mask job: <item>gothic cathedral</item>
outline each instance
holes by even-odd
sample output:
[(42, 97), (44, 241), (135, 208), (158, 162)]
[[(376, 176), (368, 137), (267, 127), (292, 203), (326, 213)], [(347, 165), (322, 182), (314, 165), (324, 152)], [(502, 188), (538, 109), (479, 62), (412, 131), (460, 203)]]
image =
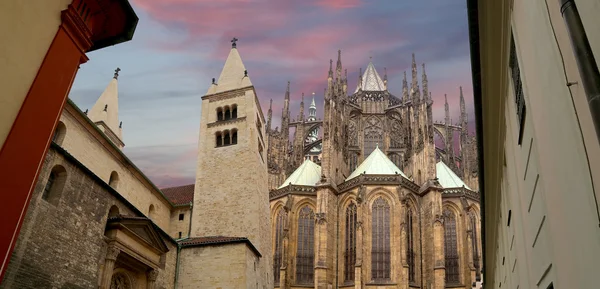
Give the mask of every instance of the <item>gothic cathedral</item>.
[[(479, 194), (477, 190), (477, 163), (474, 137), (468, 134), (464, 99), (460, 88), (461, 115), (459, 124), (451, 124), (447, 100), (445, 122), (434, 122), (432, 112), (433, 103), (423, 63), (420, 89), (414, 53), (412, 60), (412, 79), (409, 87), (405, 72), (401, 98), (388, 91), (387, 71), (382, 79), (371, 61), (360, 75), (354, 93), (348, 94), (347, 72), (342, 70), (341, 51), (339, 51), (335, 72), (331, 60), (324, 97), (323, 120), (315, 118), (317, 109), (313, 96), (307, 119), (304, 114), (304, 95), (297, 118), (290, 118), (290, 83), (284, 97), (281, 127), (271, 128), (272, 108), (267, 113), (269, 191), (271, 214), (274, 283), (276, 288), (312, 287), (317, 288), (470, 288), (480, 276), (481, 241), (479, 231)], [(455, 149), (454, 134), (458, 134), (459, 154)], [(443, 144), (439, 147), (435, 143), (436, 134)], [(290, 143), (291, 128), (294, 132)]]

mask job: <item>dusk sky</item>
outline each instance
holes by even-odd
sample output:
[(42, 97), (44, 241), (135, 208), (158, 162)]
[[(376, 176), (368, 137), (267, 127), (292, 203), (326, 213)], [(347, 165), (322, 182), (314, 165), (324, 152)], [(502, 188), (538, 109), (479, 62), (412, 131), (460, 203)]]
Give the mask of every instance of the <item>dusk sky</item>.
[(402, 73), (406, 71), (410, 81), (411, 53), (415, 53), (421, 77), (421, 64), (425, 62), (431, 92), (434, 100), (434, 119), (444, 119), (444, 94), (448, 94), (452, 120), (457, 123), (459, 116), (459, 86), (463, 87), (471, 130), (474, 134), (471, 77), (466, 2), (449, 0), (163, 0), (130, 0), (140, 20), (132, 41), (91, 53), (89, 62), (81, 66), (69, 97), (83, 110), (91, 108), (112, 77), (116, 66), (121, 68), (119, 79), (119, 116), (123, 124), (124, 153), (159, 187), (192, 184), (195, 176), (201, 100), (213, 78), (218, 78), (231, 46), (230, 39), (238, 37), (237, 46), (257, 93), (264, 113), (268, 111), (269, 99), (273, 99), (273, 126), (280, 126), (280, 114), (287, 81), (291, 82), (291, 116), (297, 116), (302, 91), (308, 97), (315, 91), (318, 117), (322, 116), (323, 95), (330, 59), (336, 60), (338, 48), (342, 50), (342, 64), (348, 71), (349, 92), (353, 92), (356, 86), (359, 69), (367, 66), (370, 57), (383, 78), (383, 68), (387, 67), (389, 92), (401, 97)]

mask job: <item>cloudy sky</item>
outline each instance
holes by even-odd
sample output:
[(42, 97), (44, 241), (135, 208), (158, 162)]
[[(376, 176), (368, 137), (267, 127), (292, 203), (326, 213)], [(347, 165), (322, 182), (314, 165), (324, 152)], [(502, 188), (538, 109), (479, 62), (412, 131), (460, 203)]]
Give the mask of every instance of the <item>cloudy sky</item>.
[(189, 184), (194, 182), (201, 99), (206, 92), (213, 77), (218, 78), (234, 37), (238, 38), (238, 49), (258, 94), (264, 113), (268, 110), (269, 99), (273, 99), (274, 125), (279, 125), (282, 102), (287, 81), (291, 81), (291, 98), (292, 116), (297, 114), (302, 91), (307, 95), (316, 92), (317, 107), (322, 106), (329, 61), (337, 57), (337, 50), (341, 48), (343, 66), (348, 70), (349, 90), (355, 90), (359, 68), (365, 68), (371, 58), (381, 75), (387, 67), (389, 89), (392, 94), (401, 95), (402, 73), (406, 70), (410, 78), (411, 53), (415, 53), (419, 68), (425, 62), (430, 87), (434, 100), (434, 118), (442, 120), (444, 116), (444, 94), (448, 94), (452, 118), (456, 122), (459, 116), (459, 86), (463, 87), (472, 132), (473, 113), (471, 76), (469, 54), (466, 1), (443, 0), (150, 0), (130, 0), (140, 20), (132, 41), (91, 53), (89, 62), (81, 66), (69, 97), (83, 110), (92, 106), (112, 77), (115, 68), (120, 66), (119, 87), (119, 114), (123, 125), (124, 151), (158, 187)]

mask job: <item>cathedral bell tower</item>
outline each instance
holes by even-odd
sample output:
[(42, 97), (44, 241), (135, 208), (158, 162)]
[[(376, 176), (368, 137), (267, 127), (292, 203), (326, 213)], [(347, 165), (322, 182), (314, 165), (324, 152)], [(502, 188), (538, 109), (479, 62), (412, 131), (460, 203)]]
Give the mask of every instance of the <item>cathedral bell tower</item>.
[[(228, 260), (232, 263), (224, 266), (231, 274), (244, 279), (246, 284), (252, 284), (252, 288), (273, 288), (272, 263), (270, 236), (269, 203), (267, 184), (267, 166), (265, 120), (253, 85), (236, 46), (237, 39), (233, 38), (230, 52), (218, 80), (213, 79), (208, 91), (202, 98), (201, 115), (196, 176), (192, 219), (191, 238), (219, 237), (232, 238), (237, 240), (246, 238), (257, 251), (244, 251), (233, 245), (216, 250), (230, 250), (223, 254), (216, 254)], [(227, 284), (215, 284), (206, 276), (203, 283), (198, 283), (196, 288), (242, 288)], [(195, 268), (195, 263), (184, 265), (194, 267), (198, 275), (212, 276), (210, 270), (224, 270), (213, 266)], [(217, 282), (227, 282), (223, 279)]]

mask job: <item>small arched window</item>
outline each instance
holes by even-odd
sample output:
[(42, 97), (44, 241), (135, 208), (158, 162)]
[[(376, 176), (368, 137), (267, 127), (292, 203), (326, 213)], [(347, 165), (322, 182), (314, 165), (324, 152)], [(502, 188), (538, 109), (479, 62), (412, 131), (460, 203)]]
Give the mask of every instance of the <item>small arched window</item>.
[(229, 106), (225, 106), (224, 109), (225, 116), (225, 120), (227, 120), (231, 119), (231, 110)]
[(237, 130), (235, 129), (233, 129), (231, 133), (231, 143), (233, 144), (237, 144)]
[(117, 188), (119, 181), (118, 173), (115, 171), (113, 171), (110, 176), (109, 183), (109, 184), (113, 189), (117, 189)]
[(57, 204), (63, 191), (65, 183), (66, 183), (67, 173), (64, 167), (60, 165), (56, 165), (51, 171), (48, 177), (46, 184), (42, 193), (42, 199), (52, 204)]
[(232, 119), (236, 119), (237, 117), (237, 105), (233, 104), (235, 105), (232, 105), (231, 112), (231, 117)]
[(230, 145), (231, 143), (231, 139), (230, 132), (227, 130), (223, 132), (223, 138), (224, 140), (223, 145)]
[(454, 213), (449, 208), (445, 208), (443, 212), (444, 218), (444, 238), (445, 244), (444, 248), (445, 256), (445, 264), (446, 272), (445, 276), (446, 280), (446, 284), (459, 284), (459, 261), (457, 241), (456, 221), (456, 217)]
[(59, 145), (63, 145), (62, 144), (66, 134), (66, 127), (63, 122), (59, 121), (54, 132), (52, 139), (53, 142)]
[(154, 219), (155, 212), (155, 208), (153, 204), (152, 203), (149, 207), (148, 216), (150, 219)]
[(114, 205), (109, 209), (108, 218), (112, 218), (120, 216), (119, 215), (119, 208), (115, 205)]
[(223, 140), (221, 132), (216, 132), (215, 136), (216, 138), (216, 147), (220, 147), (223, 146)]
[(372, 237), (371, 260), (371, 269), (372, 279), (375, 281), (389, 281), (390, 279), (390, 231), (390, 207), (387, 201), (383, 197), (379, 197), (372, 205)]
[(218, 109), (217, 107), (217, 121), (221, 121), (225, 119), (224, 118), (223, 110), (220, 106)]

